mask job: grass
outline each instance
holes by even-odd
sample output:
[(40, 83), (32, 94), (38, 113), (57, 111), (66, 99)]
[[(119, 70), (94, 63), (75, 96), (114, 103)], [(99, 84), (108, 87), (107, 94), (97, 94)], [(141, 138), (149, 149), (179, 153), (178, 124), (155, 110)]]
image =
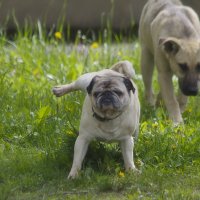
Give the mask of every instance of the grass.
[[(185, 126), (173, 127), (167, 116), (164, 107), (154, 110), (145, 105), (143, 95), (143, 85), (141, 79), (139, 66), (140, 48), (137, 40), (130, 39), (126, 42), (121, 42), (121, 39), (114, 43), (103, 37), (95, 44), (80, 33), (74, 43), (65, 43), (63, 39), (57, 39), (52, 35), (46, 39), (40, 31), (39, 37), (35, 34), (19, 34), (11, 41), (2, 33), (0, 37), (0, 110), (0, 199), (89, 199), (200, 199), (200, 126), (199, 97), (191, 98), (184, 114)], [(67, 180), (66, 178), (71, 166), (73, 154), (73, 147), (79, 125), (82, 103), (85, 95), (80, 92), (76, 92), (61, 98), (56, 98), (52, 95), (51, 88), (56, 85), (69, 82), (75, 79), (82, 73), (99, 70), (110, 66), (120, 60), (128, 60), (133, 63), (137, 74), (135, 82), (138, 86), (141, 105), (141, 113), (140, 134), (135, 149), (135, 162), (142, 174), (124, 173), (122, 157), (117, 144), (107, 144), (100, 142), (93, 142), (86, 157), (80, 177), (76, 180)], [(154, 80), (154, 85), (157, 91), (158, 87), (155, 75)]]

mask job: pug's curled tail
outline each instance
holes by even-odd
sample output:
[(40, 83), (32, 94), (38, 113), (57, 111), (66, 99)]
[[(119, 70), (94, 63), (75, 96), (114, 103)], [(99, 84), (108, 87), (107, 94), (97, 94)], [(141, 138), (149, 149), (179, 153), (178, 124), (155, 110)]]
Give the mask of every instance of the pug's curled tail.
[(133, 67), (132, 63), (126, 60), (125, 61), (121, 61), (115, 64), (111, 67), (111, 69), (120, 73), (128, 77), (129, 78), (134, 78), (135, 74), (135, 71)]

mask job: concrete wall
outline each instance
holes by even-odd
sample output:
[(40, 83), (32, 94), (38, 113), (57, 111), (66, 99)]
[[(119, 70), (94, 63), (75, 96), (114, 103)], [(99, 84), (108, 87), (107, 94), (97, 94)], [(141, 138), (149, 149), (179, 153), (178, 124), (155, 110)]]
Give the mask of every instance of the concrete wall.
[[(66, 25), (70, 24), (71, 28), (98, 28), (106, 24), (107, 19), (111, 19), (114, 28), (119, 29), (127, 28), (131, 26), (134, 22), (138, 23), (139, 18), (144, 4), (145, 4), (146, 0), (0, 0), (0, 25), (3, 26), (5, 25), (10, 28), (15, 27), (13, 17), (14, 15), (19, 23), (19, 25), (23, 26), (25, 21), (29, 20), (28, 21), (33, 24), (39, 20), (45, 23), (48, 27), (52, 27), (53, 24), (57, 24), (63, 17), (65, 20), (64, 24)], [(183, 0), (184, 3), (190, 5), (200, 14), (200, 0)]]

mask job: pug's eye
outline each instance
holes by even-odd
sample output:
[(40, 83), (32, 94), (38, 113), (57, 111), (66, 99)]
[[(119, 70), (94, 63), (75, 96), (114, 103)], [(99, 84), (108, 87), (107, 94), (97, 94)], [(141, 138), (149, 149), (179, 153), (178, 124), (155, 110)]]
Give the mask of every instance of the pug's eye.
[(196, 66), (196, 71), (200, 73), (200, 64), (199, 62)]
[(96, 97), (101, 93), (99, 92), (94, 92), (93, 95), (95, 97)]
[(115, 93), (119, 96), (122, 96), (123, 94), (121, 91), (117, 90), (115, 90), (114, 93)]
[(179, 66), (183, 72), (187, 72), (189, 69), (188, 65), (185, 63), (179, 63)]

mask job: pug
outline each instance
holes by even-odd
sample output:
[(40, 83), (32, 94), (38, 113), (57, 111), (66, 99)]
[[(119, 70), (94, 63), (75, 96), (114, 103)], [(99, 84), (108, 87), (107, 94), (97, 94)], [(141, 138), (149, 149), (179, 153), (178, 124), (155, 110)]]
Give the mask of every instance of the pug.
[(82, 163), (87, 151), (89, 143), (93, 140), (98, 139), (102, 139), (108, 141), (119, 141), (125, 165), (125, 170), (136, 170), (133, 159), (134, 138), (137, 136), (139, 123), (140, 111), (140, 106), (137, 89), (135, 85), (131, 79), (134, 75), (134, 71), (131, 63), (127, 61), (122, 61), (117, 63), (110, 69), (105, 69), (101, 71), (89, 73), (80, 76), (76, 81), (66, 85), (58, 86), (53, 88), (53, 93), (58, 97), (70, 92), (77, 90), (81, 90), (87, 92), (83, 105), (78, 137), (77, 137), (74, 148), (74, 155), (72, 167), (70, 172), (67, 178), (76, 178), (81, 168)]
[[(176, 124), (182, 123), (183, 121), (181, 114), (184, 110), (187, 102), (188, 96), (196, 96), (198, 92), (200, 76), (200, 24), (198, 16), (192, 8), (182, 5), (181, 1), (177, 0), (148, 0), (142, 11), (139, 27), (139, 37), (141, 45), (141, 66), (146, 98), (151, 105), (155, 105), (155, 101), (152, 86), (152, 79), (154, 64), (156, 65), (158, 74), (158, 83), (159, 81), (161, 95), (169, 114), (169, 118)], [(178, 98), (175, 97), (172, 79), (173, 74), (178, 78), (179, 88), (179, 94)]]

